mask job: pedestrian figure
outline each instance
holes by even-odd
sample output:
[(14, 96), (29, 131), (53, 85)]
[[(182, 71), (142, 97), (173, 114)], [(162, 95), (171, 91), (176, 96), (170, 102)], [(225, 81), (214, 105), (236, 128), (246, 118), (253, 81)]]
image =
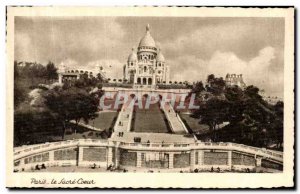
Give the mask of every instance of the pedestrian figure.
[(41, 169), (46, 169), (46, 167), (44, 163), (41, 165)]
[(40, 170), (39, 165), (36, 165), (35, 168), (35, 170)]

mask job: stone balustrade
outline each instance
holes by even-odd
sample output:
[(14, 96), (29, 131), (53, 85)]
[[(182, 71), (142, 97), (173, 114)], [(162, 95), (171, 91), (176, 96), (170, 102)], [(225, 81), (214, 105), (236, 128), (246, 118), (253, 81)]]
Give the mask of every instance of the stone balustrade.
[[(108, 167), (110, 165), (125, 167), (130, 164), (130, 167), (143, 168), (147, 168), (146, 164), (150, 164), (156, 166), (160, 164), (159, 160), (151, 161), (145, 163), (145, 154), (158, 153), (167, 155), (168, 160), (163, 160), (163, 167), (167, 169), (180, 168), (187, 168), (188, 163), (190, 171), (196, 168), (205, 169), (209, 169), (212, 167), (229, 170), (233, 168), (251, 168), (265, 164), (269, 166), (282, 166), (283, 162), (283, 153), (281, 152), (248, 146), (240, 144), (225, 142), (212, 143), (210, 142), (197, 142), (188, 144), (184, 143), (144, 143), (122, 142), (86, 139), (75, 140), (49, 143), (27, 146), (23, 146), (15, 149), (14, 155), (15, 169), (20, 171), (32, 169), (37, 164), (44, 164), (48, 166), (64, 166), (68, 165), (87, 166), (95, 164)], [(129, 153), (130, 157), (133, 161), (130, 162), (122, 161), (129, 157), (121, 156), (124, 152)], [(59, 157), (64, 153), (65, 157)], [(187, 161), (180, 161), (188, 159)]]

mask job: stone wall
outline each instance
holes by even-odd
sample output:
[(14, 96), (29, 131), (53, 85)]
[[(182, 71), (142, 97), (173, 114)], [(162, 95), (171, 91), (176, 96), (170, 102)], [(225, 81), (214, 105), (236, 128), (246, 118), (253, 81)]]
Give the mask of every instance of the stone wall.
[(54, 152), (54, 160), (77, 160), (77, 156), (78, 152), (77, 148), (70, 148), (68, 149), (63, 149), (55, 151)]
[(174, 154), (174, 168), (185, 168), (190, 166), (190, 153), (184, 153), (180, 154)]
[(226, 152), (206, 152), (205, 150), (204, 155), (204, 159), (203, 164), (206, 165), (228, 165), (228, 153)]
[(277, 169), (278, 170), (283, 170), (283, 166), (282, 164), (278, 164), (278, 163), (263, 159), (262, 158), (262, 162), (261, 166), (265, 168)]
[(105, 162), (107, 158), (107, 153), (106, 148), (97, 148), (91, 147), (89, 148), (83, 148), (83, 161), (96, 161)]
[(239, 165), (250, 166), (254, 166), (256, 165), (256, 161), (253, 154), (251, 157), (250, 155), (240, 154), (242, 153), (233, 152), (232, 155), (232, 165)]
[(121, 149), (120, 152), (120, 164), (124, 166), (136, 166), (137, 162), (137, 153), (135, 152), (129, 152), (126, 150)]

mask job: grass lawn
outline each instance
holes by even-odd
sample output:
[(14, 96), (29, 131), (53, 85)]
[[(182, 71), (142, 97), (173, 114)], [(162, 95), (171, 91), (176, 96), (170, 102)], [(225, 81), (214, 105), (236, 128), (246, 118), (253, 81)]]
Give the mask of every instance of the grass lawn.
[(169, 127), (166, 122), (164, 114), (161, 111), (158, 104), (152, 104), (149, 109), (140, 109), (136, 107), (135, 109), (133, 125), (133, 131), (135, 132), (162, 133), (166, 133), (170, 132)]
[(90, 121), (89, 124), (90, 125), (100, 129), (107, 130), (111, 127), (113, 127), (114, 121), (116, 121), (118, 114), (117, 112), (100, 112), (97, 118), (93, 120)]
[(198, 133), (200, 134), (207, 133), (209, 131), (209, 127), (208, 126), (203, 124), (199, 124), (199, 120), (192, 117), (188, 114), (180, 114), (180, 116), (182, 119), (184, 123), (188, 125), (187, 127), (191, 129), (194, 133)]

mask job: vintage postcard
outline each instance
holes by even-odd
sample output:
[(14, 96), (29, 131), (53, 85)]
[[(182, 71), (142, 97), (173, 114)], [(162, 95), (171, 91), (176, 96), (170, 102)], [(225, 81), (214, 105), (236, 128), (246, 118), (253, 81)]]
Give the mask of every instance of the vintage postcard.
[(235, 8), (217, 7), (213, 8), (193, 7), (12, 7), (7, 7), (7, 125), (6, 186), (10, 188), (207, 188), (215, 189), (226, 188), (265, 188), (294, 187), (294, 8)]

